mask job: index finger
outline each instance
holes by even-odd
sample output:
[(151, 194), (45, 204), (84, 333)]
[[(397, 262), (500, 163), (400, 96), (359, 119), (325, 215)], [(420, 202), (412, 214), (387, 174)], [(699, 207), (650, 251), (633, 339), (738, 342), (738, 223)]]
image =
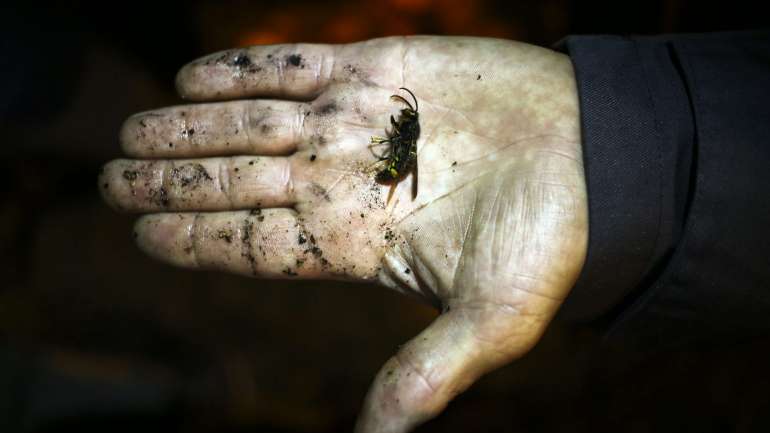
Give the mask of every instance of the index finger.
[(331, 80), (335, 61), (335, 46), (323, 44), (286, 44), (282, 45), (256, 46), (223, 51), (203, 57), (184, 66), (177, 75), (176, 82), (178, 93), (184, 98), (195, 100), (223, 100), (250, 97), (271, 97), (290, 99), (309, 100), (321, 93)]

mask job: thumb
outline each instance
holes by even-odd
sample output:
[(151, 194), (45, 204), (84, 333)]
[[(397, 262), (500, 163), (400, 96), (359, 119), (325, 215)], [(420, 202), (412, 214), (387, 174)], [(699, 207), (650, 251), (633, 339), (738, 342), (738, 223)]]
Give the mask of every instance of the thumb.
[(523, 354), (530, 349), (539, 338), (546, 325), (543, 321), (521, 315), (511, 307), (485, 304), (479, 305), (464, 305), (440, 315), (431, 325), (401, 348), (397, 354), (388, 360), (379, 372), (367, 396), (356, 426), (356, 433), (396, 433), (407, 432), (439, 414), (454, 397), (465, 390), (481, 376)]

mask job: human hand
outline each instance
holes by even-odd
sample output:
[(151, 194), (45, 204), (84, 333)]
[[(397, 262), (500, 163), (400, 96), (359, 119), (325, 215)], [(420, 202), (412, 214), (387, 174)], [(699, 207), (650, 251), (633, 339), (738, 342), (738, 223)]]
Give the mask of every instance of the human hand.
[[(583, 264), (587, 241), (587, 203), (581, 155), (577, 97), (571, 63), (566, 56), (546, 49), (503, 40), (456, 37), (398, 37), (337, 46), (301, 44), (253, 47), (214, 54), (188, 64), (177, 74), (178, 93), (200, 103), (154, 110), (129, 117), (120, 133), (123, 150), (134, 159), (107, 163), (98, 183), (106, 201), (120, 210), (145, 213), (134, 227), (138, 245), (150, 255), (179, 266), (222, 270), (264, 278), (320, 278), (375, 282), (422, 299), (442, 309), (442, 315), (384, 364), (369, 392), (356, 428), (360, 432), (404, 432), (431, 418), (482, 375), (523, 355), (537, 342), (571, 288)], [(371, 136), (384, 135), (391, 116), (405, 106), (388, 98), (404, 86), (417, 96), (422, 134), (417, 143), (418, 169), (393, 187), (375, 182), (377, 156), (386, 149), (368, 144)]]

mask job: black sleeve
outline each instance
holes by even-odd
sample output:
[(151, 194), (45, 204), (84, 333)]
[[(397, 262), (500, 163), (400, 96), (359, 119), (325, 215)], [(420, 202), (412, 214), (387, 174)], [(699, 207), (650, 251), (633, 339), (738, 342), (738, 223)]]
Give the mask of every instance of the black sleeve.
[(649, 37), (571, 36), (561, 45), (571, 57), (575, 69), (580, 102), (583, 151), (589, 202), (589, 245), (586, 265), (559, 315), (566, 319), (600, 323), (610, 336), (621, 336), (647, 347), (683, 343), (733, 341), (770, 332), (770, 31)]

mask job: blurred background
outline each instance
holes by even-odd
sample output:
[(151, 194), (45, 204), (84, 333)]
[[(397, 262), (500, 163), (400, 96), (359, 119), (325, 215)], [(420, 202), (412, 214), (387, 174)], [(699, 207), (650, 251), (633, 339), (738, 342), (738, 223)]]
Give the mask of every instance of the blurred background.
[[(649, 34), (747, 29), (768, 25), (768, 18), (749, 2), (680, 0), (582, 1), (572, 0), (486, 0), (234, 1), (60, 3), (46, 8), (36, 3), (0, 6), (0, 331), (0, 432), (349, 432), (367, 388), (376, 371), (395, 349), (434, 319), (436, 312), (380, 288), (337, 283), (261, 281), (212, 273), (182, 271), (154, 263), (135, 248), (130, 235), (133, 217), (114, 213), (98, 200), (96, 174), (103, 163), (120, 155), (116, 134), (123, 119), (134, 112), (180, 103), (172, 91), (176, 68), (199, 55), (235, 46), (303, 41), (340, 43), (396, 34), (481, 35), (549, 45), (572, 33)], [(659, 432), (663, 431), (736, 432), (770, 431), (770, 341), (717, 342), (712, 346), (641, 354), (622, 342), (603, 344), (594, 328), (555, 323), (538, 347), (524, 359), (486, 377), (419, 432)]]

